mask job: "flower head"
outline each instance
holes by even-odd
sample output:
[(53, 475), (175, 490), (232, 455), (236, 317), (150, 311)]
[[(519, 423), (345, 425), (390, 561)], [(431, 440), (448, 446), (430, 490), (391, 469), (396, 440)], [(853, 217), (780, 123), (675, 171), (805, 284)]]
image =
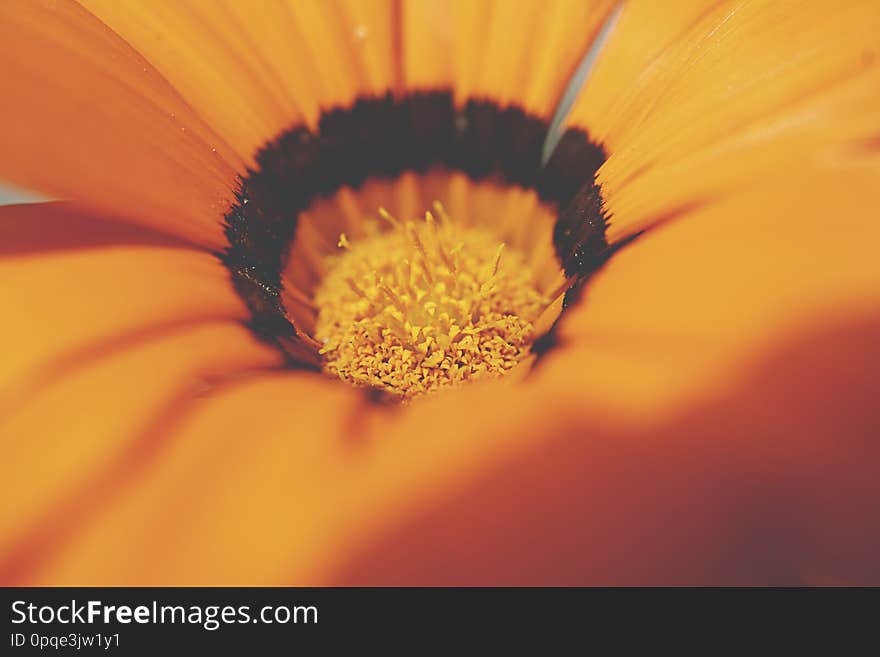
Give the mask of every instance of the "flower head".
[(517, 2), (408, 0), (187, 3), (59, 0), (53, 3), (7, 2), (0, 5), (1, 178), (64, 200), (0, 208), (0, 271), (4, 348), (0, 372), (0, 474), (7, 492), (0, 514), (0, 581), (9, 584), (624, 583), (877, 583), (880, 546), (876, 394), (880, 226), (877, 222), (880, 10), (869, 0), (834, 7), (820, 2)]

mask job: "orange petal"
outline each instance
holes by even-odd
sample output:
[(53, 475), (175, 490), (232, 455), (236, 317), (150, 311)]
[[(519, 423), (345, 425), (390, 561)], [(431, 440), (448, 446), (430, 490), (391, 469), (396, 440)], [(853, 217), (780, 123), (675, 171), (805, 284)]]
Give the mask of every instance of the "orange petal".
[(173, 325), (207, 319), (248, 319), (244, 305), (232, 290), (228, 273), (214, 257), (208, 254), (176, 248), (134, 245), (121, 245), (18, 254), (0, 259), (0, 303), (5, 310), (4, 322), (0, 326), (0, 340), (10, 346), (0, 364), (0, 411), (27, 394), (31, 386), (52, 378), (57, 370), (67, 368), (109, 347)]
[(274, 583), (302, 577), (302, 567), (323, 560), (322, 551), (339, 548), (340, 526), (349, 518), (345, 508), (333, 508), (340, 503), (352, 505), (352, 486), (361, 481), (359, 443), (348, 436), (356, 430), (361, 410), (370, 408), (354, 390), (316, 375), (284, 374), (230, 386), (191, 405), (185, 414), (162, 426), (153, 438), (163, 437), (163, 447), (155, 466), (144, 470), (111, 498), (105, 496), (63, 541), (54, 541), (39, 562), (35, 559), (25, 581), (161, 583)]
[(136, 1), (86, 0), (82, 3), (146, 58), (170, 81), (186, 100), (232, 146), (241, 158), (250, 161), (257, 149), (284, 129), (302, 121), (315, 126), (320, 110), (350, 103), (355, 96), (382, 94), (393, 87), (395, 74), (392, 0), (302, 0), (250, 3), (209, 0), (181, 3), (145, 3)]
[(873, 372), (880, 360), (873, 338), (880, 324), (877, 317), (865, 323), (847, 324), (786, 347), (775, 347), (722, 399), (710, 394), (683, 412), (646, 425), (610, 412), (584, 388), (577, 406), (551, 385), (514, 386), (472, 385), (398, 411), (375, 410), (350, 390), (312, 375), (288, 374), (234, 386), (204, 400), (171, 426), (161, 467), (151, 468), (111, 499), (104, 498), (64, 541), (55, 541), (29, 573), (27, 584), (240, 584), (731, 583), (870, 582), (879, 538), (871, 520), (877, 487)]
[(147, 62), (99, 21), (75, 3), (60, 0), (53, 3), (9, 2), (0, 6), (0, 93), (8, 100), (0, 108), (0, 149), (3, 153), (0, 176), (21, 185), (59, 197), (80, 200), (93, 209), (178, 235), (214, 249), (224, 244), (221, 221), (227, 207), (239, 160)]
[(778, 3), (769, 1), (743, 2), (738, 0), (707, 5), (703, 3), (627, 3), (612, 37), (572, 113), (572, 124), (587, 127), (612, 153), (598, 175), (612, 220), (608, 238), (613, 243), (654, 223), (678, 209), (710, 199), (783, 168), (843, 158), (847, 150), (876, 134), (876, 117), (880, 110), (880, 70), (876, 38), (880, 25), (880, 13), (872, 1), (851, 2), (832, 10), (822, 2)]
[(284, 374), (230, 387), (196, 404), (186, 416), (165, 428), (168, 446), (161, 467), (153, 468), (108, 500), (63, 541), (56, 541), (29, 573), (26, 582), (161, 584), (312, 584), (325, 582), (355, 553), (398, 525), (409, 513), (446, 497), (479, 473), (533, 443), (548, 419), (525, 401), (531, 397), (526, 387), (469, 386), (406, 409), (376, 408), (358, 391), (318, 375)]
[(563, 347), (549, 356), (536, 376), (557, 377), (562, 388), (589, 391), (629, 415), (650, 416), (676, 409), (710, 390), (723, 391), (767, 344), (820, 321), (867, 312), (880, 306), (880, 262), (874, 254), (880, 235), (874, 199), (880, 182), (880, 168), (876, 158), (844, 168), (810, 168), (766, 180), (764, 184), (697, 209), (649, 232), (621, 250), (587, 285), (580, 302), (562, 317), (558, 334)]
[(194, 327), (173, 329), (123, 349), (105, 350), (71, 373), (55, 377), (11, 415), (0, 419), (0, 439), (4, 453), (0, 475), (14, 495), (4, 496), (0, 508), (0, 580), (7, 583), (26, 581), (29, 571), (45, 551), (50, 551), (87, 518), (92, 510), (127, 488), (146, 470), (165, 467), (162, 458), (169, 448), (166, 434), (180, 408), (211, 391), (212, 385), (220, 384), (248, 370), (281, 364), (279, 352), (256, 341), (244, 327), (231, 322), (208, 322)]
[(32, 203), (0, 206), (0, 257), (23, 255), (40, 252), (77, 250), (116, 245), (142, 245), (184, 248), (195, 246), (176, 237), (133, 224), (122, 223), (112, 218), (100, 217), (73, 204), (65, 202)]
[[(880, 577), (876, 556), (880, 548), (876, 511), (880, 498), (876, 404), (878, 387), (873, 373), (880, 367), (880, 314), (862, 321), (837, 325), (771, 351), (730, 394), (694, 406), (664, 422), (638, 427), (608, 423), (601, 407), (588, 402), (577, 416), (572, 408), (536, 405), (528, 411), (536, 419), (512, 430), (507, 420), (477, 425), (485, 417), (473, 406), (472, 428), (463, 435), (450, 433), (446, 453), (438, 452), (434, 471), (465, 469), (457, 485), (437, 500), (426, 494), (437, 480), (425, 476), (414, 489), (422, 506), (325, 580), (335, 584), (428, 585), (610, 585), (827, 584), (878, 585)], [(520, 448), (478, 470), (471, 467), (471, 440), (520, 444)], [(392, 433), (387, 440), (432, 441), (434, 436)], [(507, 413), (520, 417), (524, 411), (512, 405)], [(454, 419), (449, 431), (460, 431), (462, 422)]]
[(614, 3), (610, 1), (586, 2), (571, 0), (549, 3), (535, 0), (514, 2), (461, 0), (454, 2), (405, 2), (402, 8), (404, 75), (406, 88), (422, 88), (453, 87), (457, 102), (463, 102), (471, 97), (493, 99), (501, 105), (516, 104), (528, 111), (547, 117), (552, 112), (570, 77), (588, 48), (591, 40)]
[(458, 2), (451, 5), (435, 2), (396, 2), (392, 0), (318, 0), (253, 4), (205, 0), (178, 5), (98, 0), (84, 0), (84, 5), (148, 59), (244, 160), (249, 161), (260, 145), (299, 121), (315, 126), (321, 109), (348, 105), (356, 96), (428, 88), (454, 88), (459, 101), (471, 96), (490, 97), (503, 104), (514, 103), (545, 116), (550, 113), (595, 32), (613, 3), (609, 0), (591, 3), (569, 0), (561, 2)]

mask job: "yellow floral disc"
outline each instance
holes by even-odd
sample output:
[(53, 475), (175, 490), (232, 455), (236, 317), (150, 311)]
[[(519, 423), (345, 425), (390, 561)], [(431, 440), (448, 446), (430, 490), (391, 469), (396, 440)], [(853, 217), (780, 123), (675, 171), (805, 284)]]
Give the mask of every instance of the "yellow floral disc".
[(536, 289), (530, 269), (521, 254), (507, 249), (485, 228), (463, 227), (450, 220), (441, 206), (435, 204), (439, 220), (427, 212), (424, 220), (400, 222), (383, 210), (379, 212), (391, 228), (383, 232), (375, 229), (357, 241), (341, 234), (339, 241), (340, 253), (327, 257), (327, 272), (314, 296), (319, 312), (314, 334), (321, 346), (325, 370), (355, 385), (378, 387), (406, 399), (480, 377), (503, 375), (528, 355), (533, 336), (533, 322), (548, 302)]

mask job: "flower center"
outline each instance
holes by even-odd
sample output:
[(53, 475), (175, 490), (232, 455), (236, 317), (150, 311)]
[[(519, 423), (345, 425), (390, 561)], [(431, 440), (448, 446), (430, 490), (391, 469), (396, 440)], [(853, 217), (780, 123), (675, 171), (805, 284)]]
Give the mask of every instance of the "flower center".
[(326, 257), (326, 272), (314, 295), (318, 313), (315, 330), (325, 371), (353, 384), (382, 388), (406, 400), (466, 381), (504, 375), (527, 356), (534, 336), (532, 323), (547, 305), (547, 299), (538, 292), (530, 269), (522, 255), (507, 248), (485, 228), (462, 226), (452, 221), (439, 203), (435, 203), (436, 218), (429, 211), (423, 220), (400, 222), (382, 209), (379, 214), (390, 229), (381, 232), (379, 222), (366, 222), (366, 236), (350, 242), (343, 232), (339, 240), (340, 253)]

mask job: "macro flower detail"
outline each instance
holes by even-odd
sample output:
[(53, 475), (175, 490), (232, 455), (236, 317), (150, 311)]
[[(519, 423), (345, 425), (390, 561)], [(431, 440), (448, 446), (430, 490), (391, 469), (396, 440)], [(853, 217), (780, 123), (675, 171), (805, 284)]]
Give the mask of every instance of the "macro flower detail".
[(7, 492), (0, 508), (0, 582), (14, 585), (611, 584), (875, 584), (880, 582), (877, 385), (880, 278), (878, 209), (880, 85), (880, 9), (872, 0), (829, 6), (817, 0), (640, 1), (346, 0), (215, 1), (16, 0), (0, 5), (1, 180), (58, 200), (0, 207), (0, 284), (5, 349), (0, 367), (0, 474)]
[[(345, 231), (363, 234), (372, 223), (349, 205), (315, 213), (314, 199), (344, 194), (360, 207), (368, 203), (363, 186), (368, 180), (389, 179), (401, 187), (408, 182), (415, 187), (416, 205), (409, 202), (404, 211), (424, 213), (438, 201), (421, 198), (420, 187), (461, 185), (487, 180), (503, 195), (510, 196), (509, 186), (532, 191), (549, 215), (564, 207), (576, 208), (571, 222), (590, 227), (582, 240), (558, 231), (562, 223), (546, 217), (525, 217), (518, 221), (505, 214), (475, 216), (452, 224), (488, 230), (499, 240), (511, 239), (513, 258), (523, 249), (541, 266), (544, 287), (551, 281), (557, 297), (567, 289), (566, 280), (587, 274), (607, 248), (601, 204), (591, 209), (588, 222), (574, 199), (584, 196), (597, 196), (593, 179), (605, 153), (581, 130), (567, 131), (564, 145), (547, 163), (541, 163), (541, 150), (548, 132), (547, 123), (515, 106), (501, 108), (486, 100), (470, 100), (457, 109), (451, 92), (434, 90), (396, 99), (389, 94), (379, 98), (358, 98), (350, 109), (322, 111), (316, 132), (303, 125), (289, 129), (259, 152), (256, 169), (243, 180), (235, 204), (226, 215), (226, 232), (230, 244), (224, 257), (240, 294), (253, 313), (255, 330), (277, 341), (296, 364), (313, 365), (322, 360), (321, 346), (312, 335), (320, 305), (313, 298), (325, 268), (321, 263), (337, 244), (336, 235)], [(459, 246), (452, 243), (423, 258), (423, 273), (443, 264), (451, 275), (445, 252)], [(385, 209), (373, 207), (368, 211), (382, 210), (386, 227), (399, 223)], [(390, 311), (401, 304), (384, 293)], [(419, 241), (410, 228), (406, 239), (417, 247)], [(513, 349), (520, 360), (526, 340), (516, 339), (524, 344)], [(384, 202), (401, 194), (393, 189)], [(378, 388), (390, 389), (370, 375)], [(309, 210), (319, 216), (301, 218)], [(411, 332), (412, 323), (397, 332)], [(387, 241), (376, 250), (392, 245)]]
[(549, 303), (535, 287), (528, 264), (520, 253), (507, 254), (502, 265), (504, 246), (485, 230), (460, 228), (437, 204), (439, 221), (428, 211), (424, 221), (399, 221), (383, 210), (379, 212), (392, 226), (391, 232), (382, 234), (373, 225), (365, 239), (352, 245), (342, 232), (339, 244), (348, 253), (328, 259), (327, 273), (314, 297), (318, 312), (314, 333), (325, 370), (355, 384), (377, 387), (407, 398), (489, 375), (500, 376), (513, 369), (527, 354), (535, 332), (531, 320), (537, 319)]

